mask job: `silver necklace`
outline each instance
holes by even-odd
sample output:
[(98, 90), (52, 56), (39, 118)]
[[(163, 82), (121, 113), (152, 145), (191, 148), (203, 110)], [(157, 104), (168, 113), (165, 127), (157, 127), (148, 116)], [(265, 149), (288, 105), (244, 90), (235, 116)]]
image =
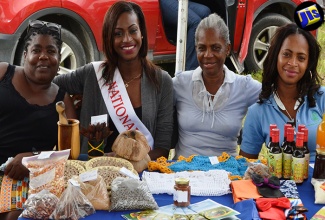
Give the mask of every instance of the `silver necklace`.
[[(294, 124), (294, 120), (289, 113), (281, 100), (277, 92), (277, 91), (274, 92), (275, 94), (274, 98), (276, 103), (280, 109), (285, 111), (290, 120), (291, 121), (287, 122), (293, 125)], [(294, 110), (296, 110), (298, 107), (300, 103), (300, 99), (298, 99), (295, 104)]]

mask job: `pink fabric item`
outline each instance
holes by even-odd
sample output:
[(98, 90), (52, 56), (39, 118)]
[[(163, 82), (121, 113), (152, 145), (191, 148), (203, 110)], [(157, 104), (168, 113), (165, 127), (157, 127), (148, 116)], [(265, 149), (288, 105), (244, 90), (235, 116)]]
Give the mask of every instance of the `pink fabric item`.
[(286, 218), (284, 212), (284, 210), (290, 208), (291, 206), (289, 199), (285, 197), (280, 197), (282, 198), (260, 198), (256, 199), (256, 205), (259, 211), (260, 218), (264, 219), (273, 220), (285, 220)]

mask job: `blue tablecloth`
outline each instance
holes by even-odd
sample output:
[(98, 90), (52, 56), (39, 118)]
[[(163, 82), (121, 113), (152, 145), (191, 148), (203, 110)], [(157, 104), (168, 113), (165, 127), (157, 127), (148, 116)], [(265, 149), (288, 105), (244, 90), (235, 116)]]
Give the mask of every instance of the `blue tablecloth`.
[[(308, 180), (304, 181), (303, 184), (297, 186), (299, 193), (301, 199), (304, 205), (309, 211), (305, 214), (309, 220), (318, 210), (325, 205), (319, 204), (314, 204), (315, 198), (315, 194), (313, 186), (311, 183), (311, 178), (313, 170), (309, 168), (309, 176)], [(83, 219), (88, 220), (111, 219), (116, 220), (123, 219), (120, 215), (129, 213), (133, 210), (126, 211), (116, 212), (100, 211), (96, 211), (96, 213)], [(232, 194), (225, 194), (227, 195), (219, 196), (206, 197), (200, 196), (191, 196), (191, 203), (195, 203), (209, 198), (219, 203), (230, 207), (234, 204), (233, 201)], [(153, 194), (154, 197), (159, 206), (163, 206), (165, 205), (172, 204), (173, 200), (172, 195), (164, 194)], [(18, 218), (22, 220), (27, 218)]]

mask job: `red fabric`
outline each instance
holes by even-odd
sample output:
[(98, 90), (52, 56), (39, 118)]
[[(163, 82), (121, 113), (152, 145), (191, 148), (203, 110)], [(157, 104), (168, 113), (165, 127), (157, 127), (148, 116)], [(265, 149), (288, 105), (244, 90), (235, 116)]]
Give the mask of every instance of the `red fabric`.
[(284, 210), (290, 208), (291, 206), (289, 199), (285, 197), (280, 197), (282, 198), (260, 198), (256, 199), (256, 205), (259, 211), (260, 218), (264, 219), (275, 220), (285, 220), (286, 218), (284, 212)]

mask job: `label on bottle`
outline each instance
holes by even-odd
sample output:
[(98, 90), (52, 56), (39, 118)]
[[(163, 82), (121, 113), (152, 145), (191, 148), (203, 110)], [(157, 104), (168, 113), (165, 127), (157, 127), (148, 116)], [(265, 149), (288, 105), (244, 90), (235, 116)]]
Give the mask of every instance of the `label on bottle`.
[(308, 179), (309, 166), (310, 158), (310, 153), (306, 153), (308, 154), (305, 154), (305, 162), (304, 175), (304, 179)]
[(188, 202), (188, 191), (176, 190), (174, 190), (173, 196), (173, 200), (178, 202), (179, 203), (184, 203)]
[(305, 159), (304, 157), (302, 158), (293, 157), (292, 160), (292, 175), (291, 179), (295, 181), (295, 183), (302, 183), (304, 180), (304, 175), (305, 163)]
[(288, 179), (292, 178), (291, 177), (292, 161), (292, 154), (283, 153), (283, 178)]
[(269, 167), (271, 174), (279, 178), (283, 177), (282, 176), (282, 153), (276, 154), (269, 152), (268, 156), (269, 162)]

